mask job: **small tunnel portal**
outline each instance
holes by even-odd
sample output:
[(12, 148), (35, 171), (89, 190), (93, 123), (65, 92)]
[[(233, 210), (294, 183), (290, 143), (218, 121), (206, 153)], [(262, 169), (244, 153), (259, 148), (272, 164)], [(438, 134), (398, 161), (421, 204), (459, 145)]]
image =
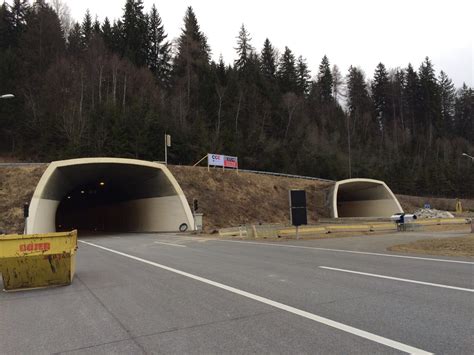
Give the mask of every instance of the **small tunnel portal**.
[(349, 180), (338, 181), (333, 189), (332, 196), (332, 216), (336, 218), (367, 217), (365, 218), (378, 217), (389, 217), (394, 214), (403, 212), (401, 206), (393, 193), (383, 181), (368, 179), (347, 179)]
[(114, 232), (141, 232), (176, 231), (194, 227), (191, 212), (181, 189), (169, 170), (162, 164), (129, 159), (101, 158), (87, 158), (70, 160), (51, 163), (38, 184), (30, 206), (30, 216), (27, 222), (27, 233), (41, 233), (77, 229), (83, 231)]

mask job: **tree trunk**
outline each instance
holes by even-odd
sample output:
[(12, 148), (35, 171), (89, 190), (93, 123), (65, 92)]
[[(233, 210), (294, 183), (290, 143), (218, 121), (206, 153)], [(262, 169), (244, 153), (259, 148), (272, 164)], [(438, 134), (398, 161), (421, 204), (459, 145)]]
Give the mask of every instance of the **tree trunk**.
[(240, 90), (239, 94), (239, 98), (237, 110), (235, 120), (235, 132), (237, 135), (238, 127), (238, 122), (241, 106), (241, 102), (243, 94)]

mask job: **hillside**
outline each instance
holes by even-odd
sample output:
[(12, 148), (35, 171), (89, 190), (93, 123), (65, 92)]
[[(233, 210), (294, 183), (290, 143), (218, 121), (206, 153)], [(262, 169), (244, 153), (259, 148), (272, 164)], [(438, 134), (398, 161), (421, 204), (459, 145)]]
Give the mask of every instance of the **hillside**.
[[(326, 206), (326, 194), (332, 183), (311, 180), (261, 175), (216, 169), (212, 169), (209, 173), (206, 168), (182, 166), (168, 166), (181, 186), (190, 204), (194, 198), (199, 200), (199, 212), (204, 213), (204, 222), (206, 230), (210, 231), (216, 228), (238, 225), (248, 223), (288, 223), (288, 189), (303, 189), (307, 190), (308, 218), (309, 223), (315, 223), (320, 217), (328, 217), (328, 210)], [(23, 232), (23, 212), (22, 207), (25, 202), (29, 202), (39, 179), (46, 168), (45, 166), (0, 167), (0, 231), (11, 232)], [(417, 197), (411, 196), (397, 195), (405, 211), (410, 212), (426, 203), (431, 203), (433, 208), (453, 210), (455, 205), (455, 199)], [(474, 200), (463, 200), (464, 209), (474, 210)]]

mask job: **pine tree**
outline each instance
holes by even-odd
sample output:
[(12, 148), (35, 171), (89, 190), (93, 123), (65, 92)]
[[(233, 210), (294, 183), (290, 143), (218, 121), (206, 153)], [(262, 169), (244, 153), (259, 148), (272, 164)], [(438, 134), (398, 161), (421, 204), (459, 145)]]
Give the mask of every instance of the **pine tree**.
[(332, 92), (333, 97), (336, 102), (338, 101), (339, 96), (342, 96), (344, 81), (343, 77), (340, 71), (338, 65), (334, 64), (331, 72), (333, 81), (333, 94)]
[(260, 56), (261, 58), (261, 64), (260, 69), (263, 75), (268, 79), (274, 79), (276, 74), (276, 60), (277, 60), (275, 51), (271, 43), (267, 37), (264, 42), (263, 48)]
[(234, 49), (237, 51), (238, 59), (235, 60), (234, 65), (235, 69), (239, 71), (243, 71), (246, 67), (254, 50), (250, 43), (251, 39), (249, 32), (248, 32), (245, 27), (242, 23), (237, 40), (237, 47)]
[(105, 45), (109, 50), (113, 50), (113, 34), (111, 25), (109, 20), (108, 17), (105, 17), (104, 21), (101, 28), (102, 37)]
[[(174, 84), (174, 89), (178, 92), (179, 102), (179, 115), (178, 119), (181, 125), (185, 125), (190, 115), (194, 116), (199, 115), (199, 105), (212, 97), (213, 88), (209, 85), (210, 49), (207, 43), (207, 38), (201, 30), (192, 7), (188, 7), (184, 17), (184, 25), (180, 36), (177, 43), (177, 54), (174, 59), (173, 66)], [(192, 122), (195, 122), (195, 118), (192, 118)]]
[(160, 83), (166, 87), (169, 86), (172, 66), (171, 65), (171, 44), (166, 40), (167, 34), (165, 33), (161, 18), (154, 4), (149, 15), (148, 26), (149, 50), (147, 62), (148, 62), (148, 66)]
[(420, 65), (419, 71), (420, 93), (421, 105), (419, 114), (422, 119), (426, 129), (430, 129), (433, 126), (441, 130), (441, 104), (439, 88), (433, 65), (428, 57), (426, 57), (424, 62)]
[(93, 28), (92, 19), (90, 13), (90, 12), (87, 8), (82, 24), (81, 29), (82, 45), (85, 49), (86, 48), (88, 47), (92, 36)]
[(114, 52), (120, 55), (124, 55), (125, 49), (124, 28), (124, 26), (121, 20), (116, 20), (118, 21), (114, 21), (112, 28), (112, 44), (113, 52)]
[(93, 26), (93, 33), (96, 35), (100, 35), (101, 33), (102, 32), (100, 23), (97, 16), (96, 16)]
[(81, 25), (80, 24), (76, 22), (72, 27), (69, 33), (67, 46), (67, 50), (70, 55), (74, 57), (79, 57), (81, 53), (82, 53), (84, 49), (83, 42)]
[(472, 141), (472, 137), (474, 136), (474, 90), (463, 83), (463, 85), (458, 91), (456, 95), (455, 110), (455, 123), (456, 133), (464, 138)]
[(285, 51), (280, 59), (277, 75), (279, 81), (280, 87), (282, 93), (293, 92), (293, 93), (297, 91), (297, 78), (295, 62), (295, 58), (291, 50), (287, 47), (285, 47)]
[(452, 122), (454, 118), (454, 110), (456, 95), (456, 91), (454, 85), (452, 81), (445, 72), (441, 70), (438, 81), (439, 81), (440, 90), (441, 106), (441, 116), (446, 128), (451, 128)]
[(9, 9), (7, 4), (3, 3), (0, 7), (0, 49), (6, 49), (14, 45), (14, 23), (13, 16)]
[(297, 62), (296, 66), (297, 78), (297, 90), (298, 94), (305, 95), (309, 94), (310, 81), (311, 77), (309, 69), (305, 59), (301, 56), (299, 56)]
[(30, 8), (29, 4), (27, 0), (14, 0), (13, 4), (11, 8), (11, 15), (13, 27), (13, 42), (16, 47), (19, 43), (20, 37), (24, 32), (26, 27), (26, 17), (28, 12)]
[(148, 30), (147, 19), (143, 10), (144, 7), (143, 0), (127, 0), (126, 2), (125, 9), (122, 21), (123, 23), (123, 34), (124, 56), (128, 58), (133, 63), (138, 66), (143, 66), (147, 64), (147, 60), (149, 48), (148, 37)]
[(389, 80), (388, 73), (383, 63), (379, 63), (376, 68), (374, 75), (374, 79), (371, 86), (372, 92), (372, 98), (377, 119), (381, 127), (384, 128), (385, 125), (390, 113), (390, 107), (389, 102), (390, 98), (389, 89)]
[(195, 14), (192, 7), (188, 7), (184, 19), (184, 25), (180, 36), (178, 39), (177, 54), (175, 58), (175, 64), (174, 62), (175, 71), (178, 76), (186, 73), (190, 67), (196, 68), (197, 67), (207, 66), (209, 64), (210, 56), (210, 48), (207, 42), (207, 38), (201, 31)]
[(349, 72), (347, 80), (347, 102), (349, 109), (351, 115), (360, 117), (363, 113), (370, 110), (370, 101), (364, 74), (361, 70), (352, 66), (349, 68)]
[(418, 75), (414, 70), (410, 62), (406, 70), (406, 75), (405, 86), (403, 92), (403, 96), (405, 100), (406, 106), (407, 118), (409, 121), (413, 137), (416, 133), (419, 125), (419, 120), (418, 113), (420, 109), (420, 85)]
[(317, 83), (319, 88), (320, 98), (322, 103), (328, 103), (332, 101), (333, 79), (330, 67), (329, 61), (326, 55), (323, 56), (319, 69)]

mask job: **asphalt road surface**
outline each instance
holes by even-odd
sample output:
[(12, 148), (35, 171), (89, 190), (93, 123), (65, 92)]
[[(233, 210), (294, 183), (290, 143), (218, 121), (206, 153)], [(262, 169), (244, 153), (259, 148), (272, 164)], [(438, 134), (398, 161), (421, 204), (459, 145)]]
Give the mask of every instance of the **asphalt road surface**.
[(389, 237), (358, 237), (316, 241), (266, 242), (227, 241), (174, 234), (121, 234), (81, 238), (79, 246), (75, 279), (71, 286), (24, 292), (0, 293), (0, 354), (53, 353), (125, 353), (190, 353), (211, 354), (234, 353), (339, 353), (407, 353), (472, 354), (474, 350), (474, 259), (422, 256), (404, 256), (384, 251), (391, 238), (400, 238), (399, 234)]

